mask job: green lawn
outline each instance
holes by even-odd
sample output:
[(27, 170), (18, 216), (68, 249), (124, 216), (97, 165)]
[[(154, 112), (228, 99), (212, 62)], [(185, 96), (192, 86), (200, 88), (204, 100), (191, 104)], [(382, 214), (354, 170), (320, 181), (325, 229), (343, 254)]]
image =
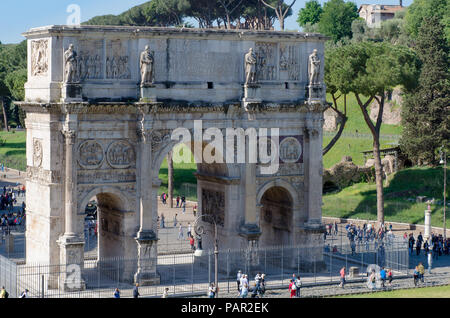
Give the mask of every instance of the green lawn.
[[(386, 221), (416, 224), (423, 224), (424, 216), (424, 211), (427, 206), (425, 203), (416, 203), (407, 200), (414, 199), (419, 195), (433, 198), (443, 200), (443, 167), (431, 168), (424, 168), (412, 168), (403, 170), (389, 177), (388, 181), (388, 185), (384, 187), (385, 201), (385, 217)], [(344, 218), (365, 219), (376, 220), (377, 213), (376, 208), (376, 189), (375, 184), (361, 183), (348, 187), (337, 193), (327, 194), (323, 196), (323, 215), (328, 216)], [(443, 213), (443, 206), (432, 205), (432, 225), (442, 227)], [(447, 217), (447, 227), (450, 227), (450, 221)], [(450, 192), (447, 188), (447, 199), (449, 196)], [(449, 183), (450, 179), (447, 175), (447, 183)]]
[(382, 292), (378, 292), (363, 294), (353, 295), (337, 296), (332, 298), (450, 298), (450, 286), (442, 286), (422, 288), (406, 289), (391, 291)]
[(0, 141), (4, 141), (6, 143), (2, 144), (0, 142), (0, 162), (6, 165), (7, 167), (24, 171), (26, 170), (26, 134), (23, 130), (19, 132), (0, 132)]
[[(342, 136), (332, 149), (324, 156), (324, 167), (327, 169), (331, 168), (333, 165), (341, 161), (342, 157), (347, 156), (351, 156), (355, 164), (360, 165), (364, 165), (364, 157), (361, 151), (367, 151), (372, 149), (373, 141), (371, 135), (355, 97), (352, 93), (347, 96), (347, 115), (348, 119)], [(402, 132), (402, 127), (400, 126), (383, 124), (381, 128), (381, 135), (387, 135), (399, 138)], [(389, 148), (398, 143), (394, 138), (381, 138), (381, 148)], [(330, 133), (326, 133), (323, 142), (325, 147), (333, 137)], [(339, 101), (339, 108), (342, 112), (344, 102), (343, 97), (341, 97)], [(359, 134), (365, 137), (350, 137), (349, 134), (354, 135)], [(332, 102), (332, 98), (329, 94), (327, 98), (328, 102)]]

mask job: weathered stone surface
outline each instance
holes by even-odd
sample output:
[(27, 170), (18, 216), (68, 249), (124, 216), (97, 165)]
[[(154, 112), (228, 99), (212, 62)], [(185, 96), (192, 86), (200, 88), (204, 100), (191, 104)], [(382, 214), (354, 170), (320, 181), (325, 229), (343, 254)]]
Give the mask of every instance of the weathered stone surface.
[[(62, 262), (67, 266), (82, 259), (82, 242), (74, 242), (76, 237), (83, 238), (83, 210), (92, 197), (98, 200), (99, 241), (99, 257), (131, 257), (137, 262), (129, 262), (120, 279), (150, 284), (159, 283), (156, 267), (157, 240), (144, 235), (151, 232), (158, 236), (157, 216), (157, 197), (160, 184), (159, 170), (164, 159), (177, 143), (169, 137), (177, 127), (194, 133), (194, 120), (202, 121), (202, 133), (211, 128), (224, 131), (228, 128), (279, 129), (281, 162), (278, 171), (270, 175), (263, 174), (263, 163), (198, 163), (198, 212), (217, 217), (219, 238), (222, 249), (258, 246), (259, 232), (264, 237), (259, 247), (281, 244), (316, 244), (321, 251), (322, 159), (323, 112), (326, 108), (323, 81), (323, 63), (315, 70), (313, 87), (309, 87), (308, 63), (311, 52), (317, 48), (317, 57), (323, 62), (324, 37), (293, 32), (269, 32), (120, 27), (82, 27), (52, 26), (32, 30), (24, 34), (29, 40), (29, 51), (34, 50), (31, 41), (47, 41), (48, 70), (46, 74), (43, 65), (45, 58), (29, 64), (29, 79), (25, 87), (26, 101), (20, 104), (27, 114), (27, 262), (41, 261), (52, 264)], [(256, 55), (255, 78), (258, 87), (253, 87), (256, 100), (243, 105), (245, 73), (244, 55), (253, 47)], [(77, 56), (77, 65), (68, 65), (71, 74), (65, 73), (64, 53), (72, 43)], [(154, 64), (141, 65), (140, 55), (148, 45)], [(70, 85), (79, 85), (80, 89), (74, 96), (68, 89)], [(311, 261), (320, 261), (320, 254), (305, 254)], [(213, 239), (203, 240), (204, 249), (212, 248)], [(205, 150), (206, 143), (196, 141), (192, 148), (199, 146), (201, 152)], [(213, 232), (212, 223), (202, 222), (206, 231)], [(306, 97), (308, 87), (314, 92), (314, 96)], [(276, 201), (280, 201), (287, 209), (280, 209)], [(81, 91), (82, 101), (74, 100)], [(233, 154), (238, 155), (237, 147), (232, 147)], [(63, 83), (69, 77), (65, 92)]]

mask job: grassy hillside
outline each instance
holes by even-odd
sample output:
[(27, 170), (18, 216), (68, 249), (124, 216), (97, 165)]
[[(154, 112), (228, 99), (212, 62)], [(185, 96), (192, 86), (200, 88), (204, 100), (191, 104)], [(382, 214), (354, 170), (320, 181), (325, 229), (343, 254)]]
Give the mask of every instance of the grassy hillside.
[(7, 167), (24, 171), (26, 170), (26, 136), (25, 132), (21, 131), (19, 132), (11, 133), (5, 132), (0, 132), (0, 162), (6, 165)]
[[(324, 156), (324, 166), (327, 170), (337, 163), (340, 162), (343, 156), (351, 156), (355, 164), (360, 165), (364, 165), (364, 159), (362, 151), (367, 151), (372, 149), (373, 141), (368, 127), (364, 120), (362, 113), (354, 95), (350, 93), (347, 97), (347, 115), (348, 119), (342, 136), (332, 149)], [(401, 134), (402, 130), (401, 126), (383, 124), (381, 128), (381, 138), (380, 140), (382, 149), (391, 147), (396, 144)], [(326, 146), (333, 137), (335, 133), (324, 133), (324, 146)], [(339, 109), (343, 110), (344, 101), (342, 96), (339, 101)], [(328, 96), (328, 101), (331, 102), (332, 98)]]
[[(424, 168), (411, 168), (400, 171), (395, 174), (390, 176), (387, 183), (384, 188), (385, 200), (385, 218), (387, 222), (402, 222), (414, 224), (423, 224), (424, 218), (424, 211), (427, 207), (427, 203), (416, 203), (415, 200), (418, 195), (443, 201), (443, 167), (431, 168)], [(376, 205), (376, 189), (375, 184), (359, 183), (344, 189), (337, 193), (324, 195), (323, 200), (323, 215), (344, 218), (366, 219), (375, 220), (377, 216)], [(443, 213), (443, 205), (432, 205), (432, 225), (442, 227)], [(447, 227), (450, 227), (450, 221), (447, 217)], [(447, 174), (447, 185), (450, 181), (450, 177)], [(447, 188), (447, 198), (449, 198), (450, 191)]]

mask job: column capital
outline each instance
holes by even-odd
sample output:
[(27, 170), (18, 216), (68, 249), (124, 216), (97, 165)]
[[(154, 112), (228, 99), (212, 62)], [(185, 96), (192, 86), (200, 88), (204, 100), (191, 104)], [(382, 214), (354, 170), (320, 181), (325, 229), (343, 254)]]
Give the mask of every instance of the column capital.
[(150, 129), (142, 127), (138, 127), (136, 133), (137, 131), (138, 140), (140, 143), (144, 143), (144, 144), (151, 140), (151, 136), (153, 131), (153, 129)]
[(63, 130), (62, 133), (65, 139), (67, 144), (71, 145), (75, 144), (76, 138), (76, 131), (72, 130)]

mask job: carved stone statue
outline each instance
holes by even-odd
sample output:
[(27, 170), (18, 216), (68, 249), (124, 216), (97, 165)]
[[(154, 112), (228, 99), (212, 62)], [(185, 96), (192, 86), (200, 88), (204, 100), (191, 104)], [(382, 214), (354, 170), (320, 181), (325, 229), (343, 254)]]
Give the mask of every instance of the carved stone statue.
[(319, 78), (320, 80), (320, 75), (321, 61), (317, 54), (317, 49), (314, 49), (312, 54), (310, 55), (309, 60), (309, 75), (310, 85), (320, 85)]
[(68, 50), (64, 52), (65, 74), (65, 78), (64, 82), (67, 83), (73, 83), (76, 81), (77, 65), (77, 54), (74, 50), (74, 46), (71, 43), (68, 49)]
[(245, 66), (246, 78), (245, 85), (251, 84), (252, 83), (256, 83), (256, 70), (257, 58), (254, 52), (253, 53), (253, 48), (250, 48), (248, 53), (245, 56)]
[(141, 81), (141, 85), (149, 85), (153, 84), (154, 72), (153, 66), (154, 64), (154, 58), (153, 54), (150, 50), (149, 46), (147, 45), (144, 50), (141, 54), (140, 59)]

